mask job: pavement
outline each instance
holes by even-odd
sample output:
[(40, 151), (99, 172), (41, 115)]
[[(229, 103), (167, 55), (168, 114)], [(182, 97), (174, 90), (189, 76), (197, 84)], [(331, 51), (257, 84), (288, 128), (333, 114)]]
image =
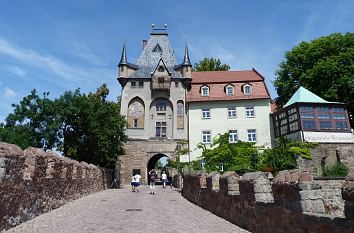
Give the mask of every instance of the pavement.
[(47, 213), (41, 215), (14, 228), (10, 229), (5, 233), (18, 233), (22, 232), (31, 233), (79, 233), (83, 232), (124, 233), (155, 232), (178, 233), (244, 233), (249, 232), (199, 207), (183, 198), (176, 189), (168, 187), (164, 189), (157, 185), (154, 195), (149, 194), (149, 186), (142, 186), (139, 193), (135, 192), (131, 192), (130, 185), (120, 189), (111, 189), (89, 195), (66, 204), (59, 208)]

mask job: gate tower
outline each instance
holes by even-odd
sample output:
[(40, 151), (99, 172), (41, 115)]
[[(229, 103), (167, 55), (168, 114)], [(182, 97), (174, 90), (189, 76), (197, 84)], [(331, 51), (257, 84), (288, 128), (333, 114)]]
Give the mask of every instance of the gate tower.
[(121, 183), (126, 184), (130, 183), (133, 171), (136, 172), (140, 171), (143, 182), (147, 182), (147, 169), (150, 159), (156, 160), (157, 157), (166, 156), (173, 159), (178, 140), (187, 139), (188, 128), (186, 105), (186, 91), (190, 87), (192, 66), (189, 57), (187, 43), (185, 46), (184, 58), (182, 63), (178, 64), (168, 38), (167, 28), (155, 28), (153, 25), (149, 40), (143, 40), (143, 49), (135, 64), (129, 63), (127, 58), (126, 45), (124, 44), (120, 61), (118, 67), (118, 80), (121, 86), (121, 114), (126, 116), (127, 122), (126, 133), (129, 139), (124, 146), (125, 154), (119, 156), (118, 161), (120, 164), (120, 175)]

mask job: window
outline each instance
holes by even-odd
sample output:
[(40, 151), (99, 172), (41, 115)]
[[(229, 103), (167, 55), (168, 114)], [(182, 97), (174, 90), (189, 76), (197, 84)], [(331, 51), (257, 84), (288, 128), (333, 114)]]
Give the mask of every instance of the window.
[(226, 86), (226, 94), (229, 95), (233, 95), (234, 93), (234, 87), (230, 85), (228, 86)]
[(134, 88), (136, 87), (136, 82), (134, 81), (131, 82), (131, 87)]
[(254, 129), (248, 129), (247, 132), (248, 141), (251, 142), (256, 142), (256, 130)]
[(288, 118), (289, 122), (291, 122), (295, 120), (297, 120), (297, 114), (291, 114), (293, 115), (289, 115)]
[(210, 119), (210, 109), (209, 108), (206, 108), (202, 109), (202, 119)]
[(332, 129), (332, 122), (330, 121), (319, 121), (320, 127), (320, 129)]
[(250, 85), (244, 85), (243, 89), (244, 95), (251, 95), (252, 93), (252, 89)]
[(209, 87), (205, 86), (204, 85), (201, 89), (201, 95), (204, 96), (209, 96)]
[(156, 101), (156, 111), (166, 111), (167, 102), (164, 100), (160, 100), (162, 99)]
[(304, 120), (302, 121), (303, 127), (303, 129), (316, 129), (316, 125), (314, 120)]
[(161, 53), (162, 51), (161, 47), (157, 44), (153, 50), (153, 52), (157, 52)]
[(229, 130), (229, 142), (232, 143), (236, 143), (238, 140), (237, 134), (237, 130)]
[(343, 121), (340, 121), (336, 122), (336, 129), (347, 129), (348, 127), (347, 126), (347, 122)]
[(164, 72), (165, 70), (163, 66), (159, 66), (158, 71), (160, 72)]
[(288, 129), (287, 125), (282, 126), (280, 127), (280, 131), (281, 135), (285, 135), (288, 134)]
[(228, 110), (228, 118), (236, 118), (236, 107), (229, 107)]
[(180, 129), (184, 128), (184, 106), (183, 101), (178, 101), (177, 104), (177, 128)]
[(159, 84), (164, 83), (164, 78), (162, 77), (158, 77), (158, 82)]
[(298, 130), (298, 122), (294, 122), (290, 124), (289, 123), (290, 132), (292, 132)]
[(247, 106), (246, 109), (246, 117), (254, 117), (254, 107), (252, 106)]
[(344, 120), (346, 119), (346, 114), (344, 113), (333, 113), (332, 117), (333, 115), (333, 119), (339, 120), (337, 119)]
[(134, 119), (134, 126), (132, 127), (137, 128), (138, 128), (138, 119)]
[(139, 88), (143, 88), (144, 84), (145, 83), (141, 81), (141, 82), (138, 83), (138, 86)]
[(166, 137), (166, 122), (156, 122), (156, 137)]
[(124, 70), (124, 66), (121, 66), (120, 71), (123, 72)]
[(332, 108), (332, 112), (344, 112), (344, 108)]
[(209, 131), (202, 131), (202, 143), (206, 144), (211, 143), (211, 132)]

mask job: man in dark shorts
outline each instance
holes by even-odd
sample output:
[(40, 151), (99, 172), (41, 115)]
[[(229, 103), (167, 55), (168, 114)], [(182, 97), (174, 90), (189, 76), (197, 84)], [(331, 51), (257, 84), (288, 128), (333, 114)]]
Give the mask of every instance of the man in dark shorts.
[(155, 170), (154, 171), (154, 167), (149, 173), (150, 179), (150, 194), (156, 194), (154, 193), (155, 185), (155, 181), (157, 177), (157, 174)]

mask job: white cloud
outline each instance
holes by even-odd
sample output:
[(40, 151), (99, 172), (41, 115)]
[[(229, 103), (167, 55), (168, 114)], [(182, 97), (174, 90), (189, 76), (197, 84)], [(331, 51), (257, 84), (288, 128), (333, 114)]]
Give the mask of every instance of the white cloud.
[(34, 51), (14, 46), (4, 39), (0, 37), (0, 53), (7, 55), (22, 62), (34, 65), (39, 68), (53, 72), (66, 79), (70, 79), (74, 78), (78, 79), (85, 76), (89, 74), (81, 69), (73, 67), (67, 64), (61, 60), (57, 58), (50, 55), (41, 54)]
[(4, 90), (3, 96), (6, 98), (12, 98), (16, 96), (16, 92), (13, 90), (7, 87), (5, 87)]
[(16, 75), (17, 76), (21, 77), (25, 77), (27, 72), (23, 69), (17, 66), (3, 66), (2, 68), (6, 71)]

